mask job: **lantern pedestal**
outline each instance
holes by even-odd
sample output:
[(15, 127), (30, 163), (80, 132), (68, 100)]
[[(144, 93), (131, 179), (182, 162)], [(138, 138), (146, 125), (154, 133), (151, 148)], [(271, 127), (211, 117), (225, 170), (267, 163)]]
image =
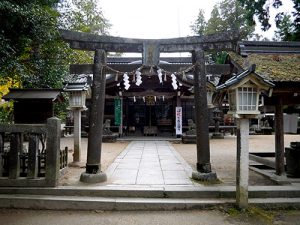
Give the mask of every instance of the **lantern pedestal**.
[(70, 167), (80, 167), (81, 155), (81, 113), (82, 109), (80, 108), (73, 108), (72, 111), (73, 111), (74, 121), (74, 147), (73, 160), (74, 161), (69, 164)]
[(240, 209), (246, 209), (248, 205), (248, 191), (249, 169), (249, 119), (247, 118), (238, 119), (237, 124), (237, 152), (236, 175), (236, 203)]

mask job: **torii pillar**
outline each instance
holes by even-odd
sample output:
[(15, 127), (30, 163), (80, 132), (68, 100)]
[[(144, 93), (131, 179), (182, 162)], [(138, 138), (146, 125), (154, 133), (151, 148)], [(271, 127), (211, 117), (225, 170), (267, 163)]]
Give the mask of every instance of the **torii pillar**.
[(93, 71), (92, 101), (92, 105), (90, 115), (87, 156), (86, 171), (81, 174), (80, 181), (88, 183), (94, 183), (103, 182), (107, 180), (106, 174), (101, 171), (101, 153), (102, 145), (103, 123), (105, 95), (106, 76), (102, 66), (106, 64), (106, 52), (101, 49), (97, 49), (95, 52)]
[(198, 180), (207, 181), (216, 180), (217, 176), (215, 172), (212, 172), (211, 168), (210, 157), (209, 134), (208, 114), (207, 99), (206, 83), (205, 62), (204, 52), (201, 48), (201, 50), (192, 51), (192, 60), (195, 67), (194, 72), (194, 82), (195, 110), (196, 132), (197, 154), (197, 165), (196, 163), (197, 171), (192, 172), (192, 178)]

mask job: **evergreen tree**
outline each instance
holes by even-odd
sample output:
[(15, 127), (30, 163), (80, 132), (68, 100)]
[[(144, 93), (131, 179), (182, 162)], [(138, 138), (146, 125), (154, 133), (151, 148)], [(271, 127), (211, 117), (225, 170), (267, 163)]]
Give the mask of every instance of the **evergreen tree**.
[[(240, 39), (246, 39), (253, 35), (254, 30), (254, 26), (250, 26), (246, 24), (245, 19), (246, 11), (237, 0), (224, 0), (219, 3), (215, 5), (211, 13), (211, 16), (207, 23), (202, 21), (203, 13), (199, 12), (199, 15), (192, 28), (195, 27), (195, 28), (200, 27), (205, 35), (213, 34), (216, 33), (229, 31), (234, 32), (238, 32)], [(197, 29), (192, 29), (195, 34), (202, 34), (202, 33), (197, 32)]]
[[(260, 0), (256, 1), (250, 0), (239, 0), (246, 9), (247, 10), (246, 19), (249, 25), (255, 25), (254, 16), (257, 16), (259, 21), (261, 24), (261, 30), (267, 31), (271, 27), (270, 20), (270, 4), (274, 9), (279, 9), (283, 4), (283, 0)], [(291, 0), (294, 4), (293, 8), (292, 17), (288, 18), (288, 16), (281, 12), (280, 12), (275, 16), (276, 26), (279, 29), (277, 33), (281, 33), (280, 37), (282, 40), (295, 41), (300, 41), (300, 0)], [(290, 28), (283, 31), (283, 27), (286, 23), (290, 24)]]
[(204, 11), (205, 10), (201, 9), (200, 8), (198, 16), (195, 22), (195, 23), (190, 26), (192, 30), (192, 32), (200, 36), (203, 36), (205, 34), (205, 30), (207, 25), (207, 23), (204, 16)]

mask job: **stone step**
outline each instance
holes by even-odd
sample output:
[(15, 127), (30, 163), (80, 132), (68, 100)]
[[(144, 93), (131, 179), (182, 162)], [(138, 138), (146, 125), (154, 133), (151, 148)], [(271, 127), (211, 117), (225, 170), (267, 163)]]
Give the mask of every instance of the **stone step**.
[(220, 205), (233, 205), (235, 201), (234, 199), (190, 199), (176, 198), (172, 199), (164, 198), (141, 198), (99, 197), (68, 196), (35, 195), (0, 195), (0, 208), (12, 208), (35, 209), (64, 210), (162, 210), (197, 209), (211, 208)]
[[(130, 186), (106, 186), (86, 187), (64, 186), (66, 187), (48, 188), (32, 188), (0, 187), (0, 194), (12, 195), (16, 194), (35, 195), (68, 196), (97, 197), (117, 197), (140, 198), (182, 198), (235, 198), (235, 186), (209, 186), (205, 187), (203, 186), (199, 187), (181, 186), (160, 187)], [(296, 186), (249, 186), (249, 198), (300, 198), (300, 189)]]
[[(235, 203), (235, 199), (229, 198), (224, 199), (222, 198), (199, 198), (192, 199), (190, 198), (144, 198), (98, 197), (70, 196), (33, 195), (6, 195), (2, 194), (0, 197), (0, 208), (10, 208), (33, 209), (64, 210), (177, 210), (200, 209), (209, 209), (221, 206), (233, 206)], [(254, 205), (269, 209), (276, 208), (281, 208), (281, 209), (293, 207), (299, 209), (300, 207), (300, 198), (278, 198), (266, 199), (257, 198), (253, 199), (249, 199), (249, 205)]]

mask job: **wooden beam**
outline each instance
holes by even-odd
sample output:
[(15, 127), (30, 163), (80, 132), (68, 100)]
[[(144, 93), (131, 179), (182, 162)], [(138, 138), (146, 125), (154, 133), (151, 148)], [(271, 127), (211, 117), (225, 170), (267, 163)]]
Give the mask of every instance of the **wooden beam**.
[[(215, 64), (217, 65), (207, 65), (205, 66), (206, 74), (214, 74), (218, 75), (222, 74), (226, 75), (230, 74), (230, 65), (228, 64), (219, 65)], [(74, 64), (70, 65), (70, 74), (92, 74), (93, 72), (93, 64)], [(137, 69), (142, 65), (140, 64), (108, 64), (107, 66), (114, 69), (106, 73), (113, 74), (115, 73), (113, 70), (122, 72), (131, 72)], [(189, 64), (162, 64), (158, 66), (166, 71), (171, 72), (179, 72), (185, 70), (193, 65)]]
[(300, 42), (280, 42), (260, 41), (243, 41), (238, 43), (238, 51), (240, 55), (245, 56), (252, 53), (261, 54), (300, 54)]
[(235, 50), (238, 38), (235, 32), (228, 32), (205, 36), (201, 37), (199, 36), (179, 38), (163, 39), (134, 39), (118, 37), (108, 36), (104, 36), (87, 33), (78, 32), (66, 30), (60, 30), (60, 34), (64, 40), (70, 43), (70, 47), (74, 49), (93, 51), (97, 49), (103, 49), (108, 52), (143, 52), (144, 45), (156, 45), (160, 52), (190, 52), (194, 50), (200, 49), (207, 50)]

